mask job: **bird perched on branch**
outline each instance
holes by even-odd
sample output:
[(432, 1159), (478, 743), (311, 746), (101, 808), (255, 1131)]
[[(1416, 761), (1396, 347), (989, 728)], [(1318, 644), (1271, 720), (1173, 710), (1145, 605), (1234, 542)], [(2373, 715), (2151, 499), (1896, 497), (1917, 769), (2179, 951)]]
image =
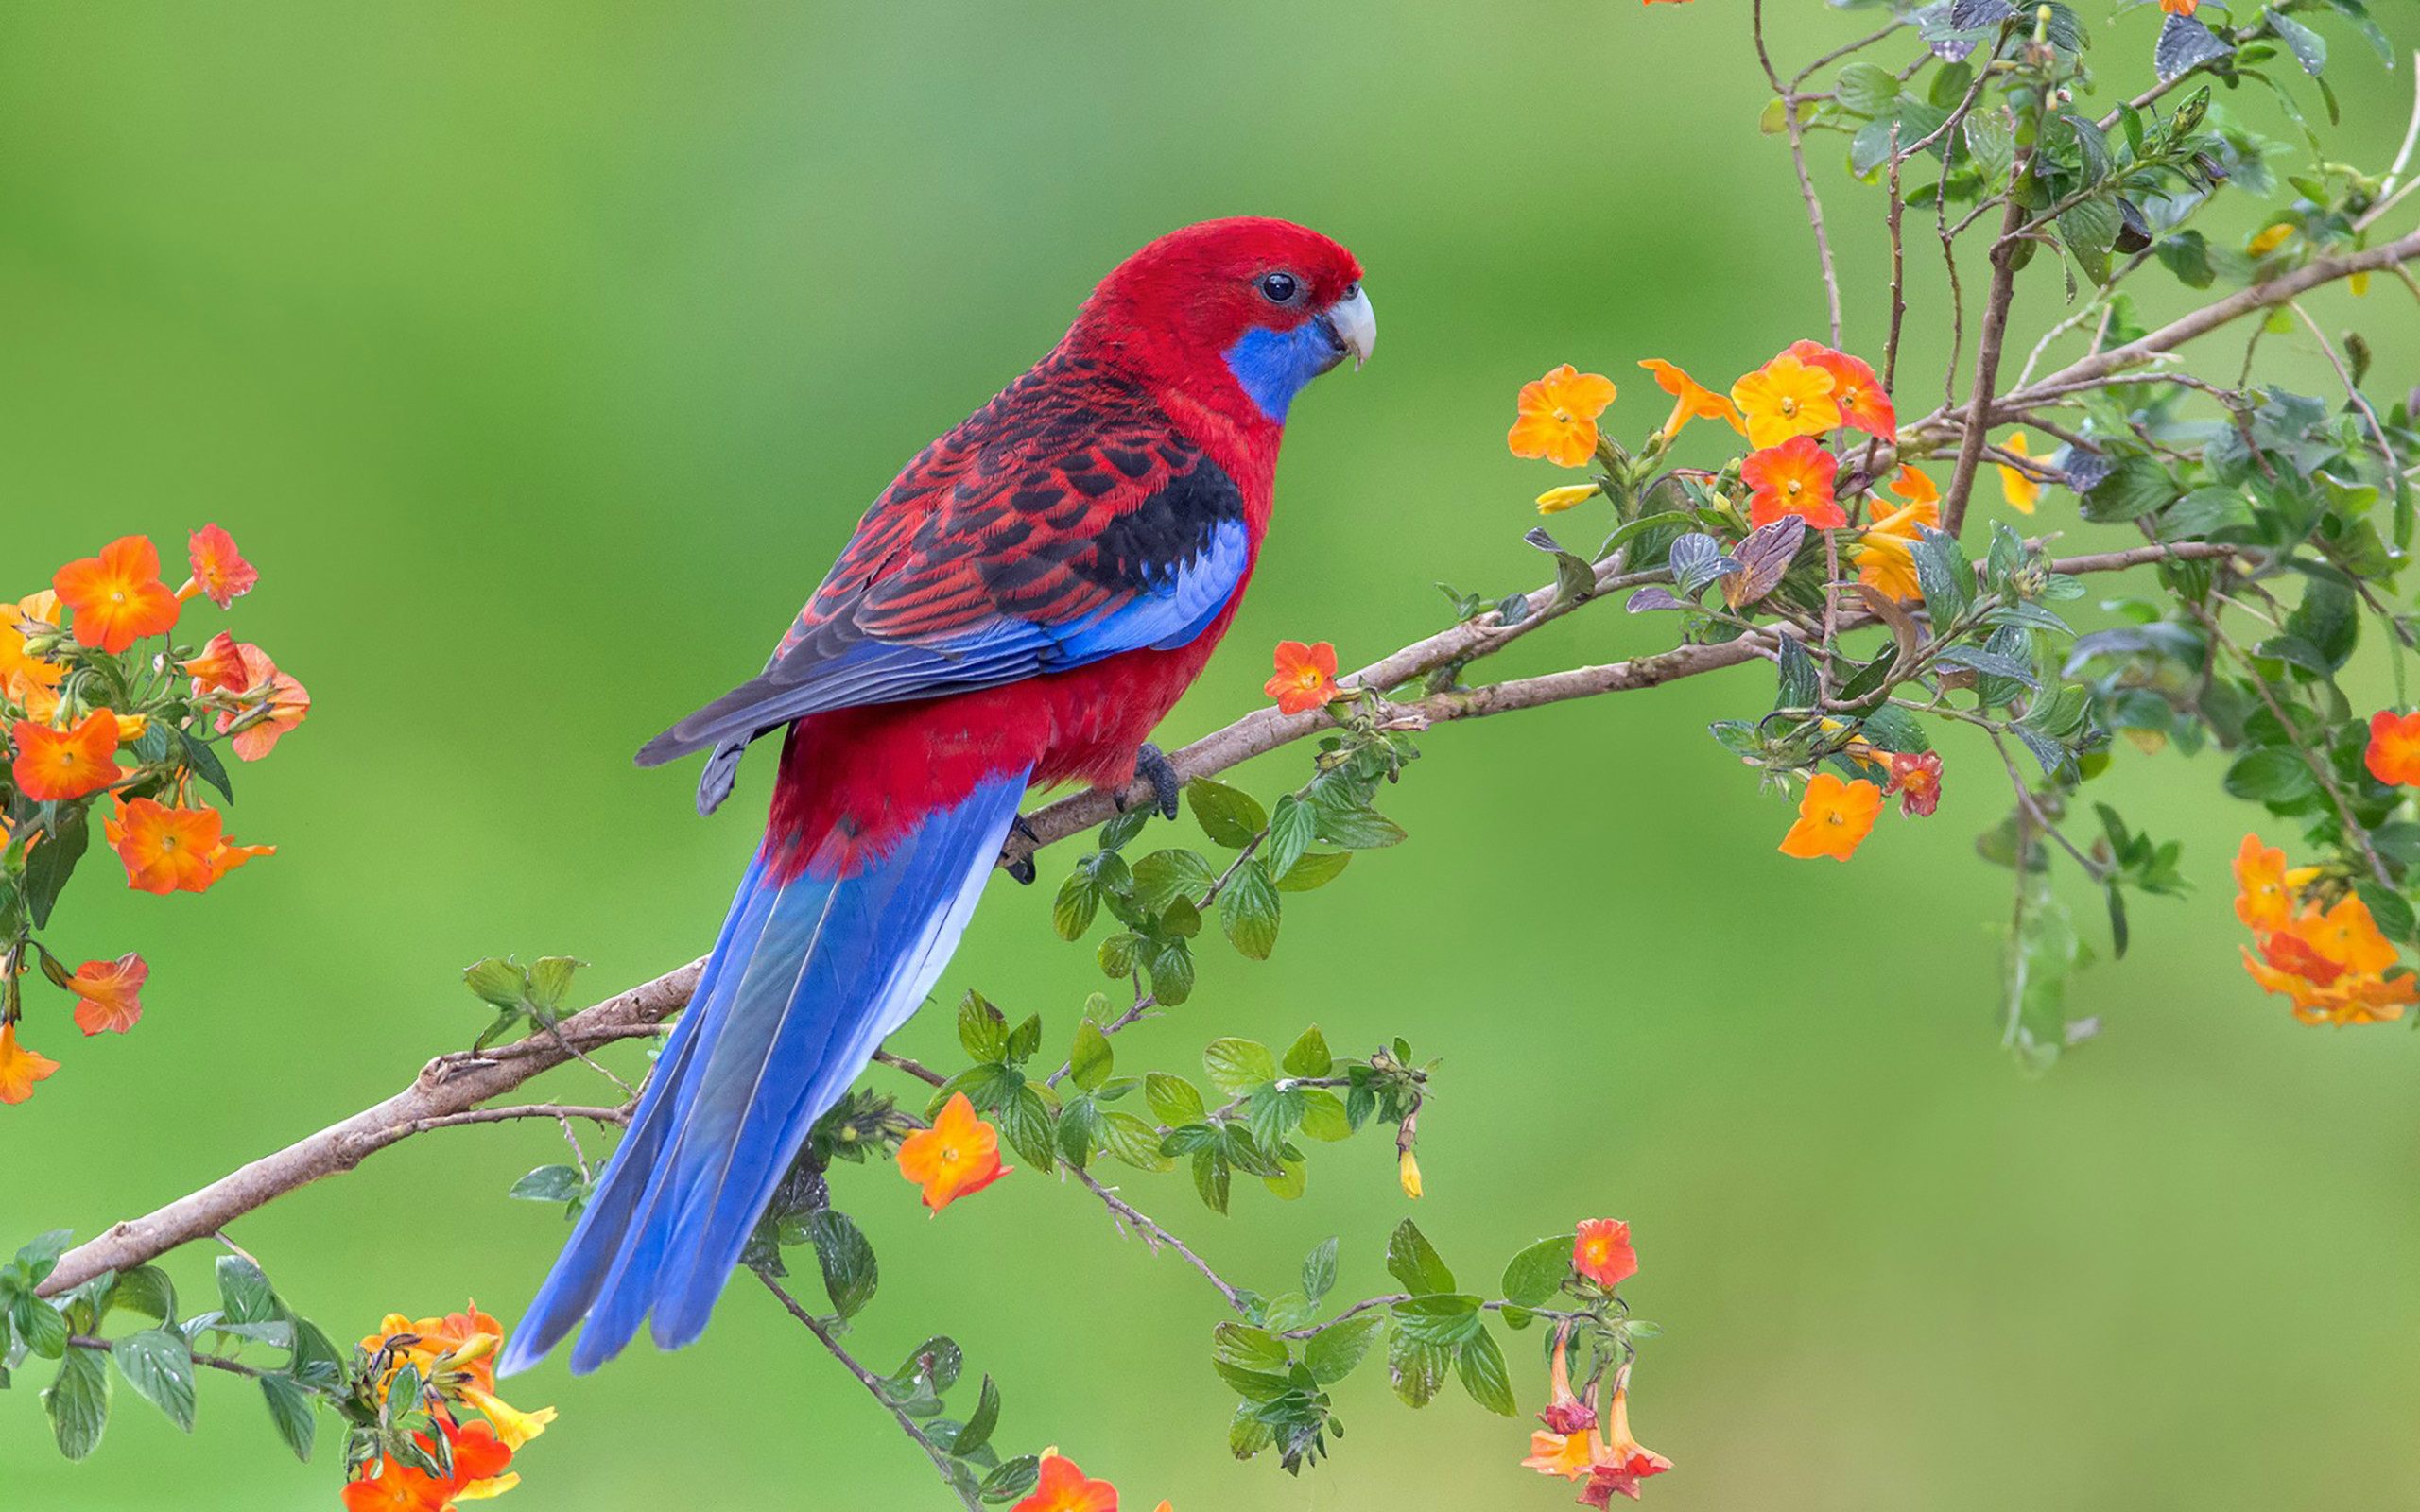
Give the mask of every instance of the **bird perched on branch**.
[(669, 1036), (625, 1137), (504, 1357), (507, 1371), (532, 1364), (586, 1319), (570, 1362), (582, 1372), (614, 1357), (648, 1317), (658, 1345), (677, 1349), (700, 1334), (759, 1215), (814, 1124), (922, 1002), (950, 956), (1031, 786), (1078, 780), (1122, 790), (1141, 772), (1173, 817), (1176, 774), (1146, 737), (1201, 670), (1239, 603), (1270, 521), (1276, 457), (1288, 407), (1310, 380), (1373, 349), (1375, 320), (1354, 255), (1326, 237), (1282, 220), (1239, 217), (1192, 226), (1155, 240), (1108, 274), (1049, 354), (911, 461), (877, 500), (761, 674), (683, 719), (641, 749), (643, 766), (706, 751), (698, 806), (708, 813), (729, 793), (741, 754), (761, 735), (785, 733), (768, 826), (686, 1010)]

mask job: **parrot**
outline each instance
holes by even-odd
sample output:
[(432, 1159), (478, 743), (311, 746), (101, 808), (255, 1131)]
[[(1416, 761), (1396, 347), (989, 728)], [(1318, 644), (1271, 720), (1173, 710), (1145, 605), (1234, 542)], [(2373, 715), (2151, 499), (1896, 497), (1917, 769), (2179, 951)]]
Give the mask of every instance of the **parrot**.
[(642, 767), (704, 752), (697, 808), (710, 814), (728, 795), (751, 742), (783, 734), (767, 824), (693, 992), (664, 1043), (623, 1137), (498, 1364), (508, 1374), (532, 1366), (579, 1328), (569, 1365), (581, 1375), (615, 1357), (646, 1324), (659, 1348), (678, 1349), (699, 1338), (759, 1218), (810, 1132), (937, 984), (1014, 828), (1026, 792), (1077, 781), (1122, 794), (1144, 777), (1162, 814), (1176, 816), (1178, 778), (1150, 734), (1203, 668), (1238, 608), (1270, 521), (1278, 451), (1289, 407), (1313, 378), (1373, 352), (1376, 321), (1357, 258), (1336, 240), (1284, 219), (1246, 216), (1205, 221), (1159, 236), (1107, 273), (1049, 353), (911, 460), (877, 498), (759, 675), (682, 719), (639, 750)]

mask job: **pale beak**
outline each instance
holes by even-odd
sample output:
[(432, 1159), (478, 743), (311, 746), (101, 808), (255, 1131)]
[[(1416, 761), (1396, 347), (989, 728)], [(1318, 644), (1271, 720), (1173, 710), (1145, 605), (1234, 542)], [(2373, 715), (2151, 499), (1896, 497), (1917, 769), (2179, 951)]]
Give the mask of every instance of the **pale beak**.
[(1365, 291), (1357, 283), (1346, 297), (1333, 303), (1322, 313), (1342, 349), (1353, 355), (1357, 369), (1372, 355), (1374, 346), (1376, 326), (1374, 308)]

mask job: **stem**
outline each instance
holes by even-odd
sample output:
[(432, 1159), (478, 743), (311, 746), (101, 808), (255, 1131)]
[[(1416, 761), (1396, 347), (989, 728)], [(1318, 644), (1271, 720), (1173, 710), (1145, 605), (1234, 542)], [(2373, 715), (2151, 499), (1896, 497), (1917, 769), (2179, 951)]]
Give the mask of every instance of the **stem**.
[(950, 1459), (925, 1435), (910, 1418), (885, 1393), (883, 1381), (859, 1363), (818, 1319), (769, 1274), (753, 1272), (783, 1307), (824, 1347), (892, 1417), (901, 1430), (922, 1449), (950, 1491), (971, 1512), (981, 1512), (980, 1502), (962, 1493), (953, 1473)]

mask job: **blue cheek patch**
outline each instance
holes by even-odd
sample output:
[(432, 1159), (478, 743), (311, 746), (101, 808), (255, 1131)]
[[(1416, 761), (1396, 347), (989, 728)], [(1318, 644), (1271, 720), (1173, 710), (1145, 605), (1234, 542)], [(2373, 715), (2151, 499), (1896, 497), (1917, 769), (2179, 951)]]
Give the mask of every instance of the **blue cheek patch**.
[(1343, 355), (1330, 321), (1323, 314), (1288, 330), (1258, 327), (1248, 332), (1222, 353), (1225, 361), (1243, 389), (1270, 421), (1283, 424), (1292, 401), (1310, 381), (1335, 367)]

